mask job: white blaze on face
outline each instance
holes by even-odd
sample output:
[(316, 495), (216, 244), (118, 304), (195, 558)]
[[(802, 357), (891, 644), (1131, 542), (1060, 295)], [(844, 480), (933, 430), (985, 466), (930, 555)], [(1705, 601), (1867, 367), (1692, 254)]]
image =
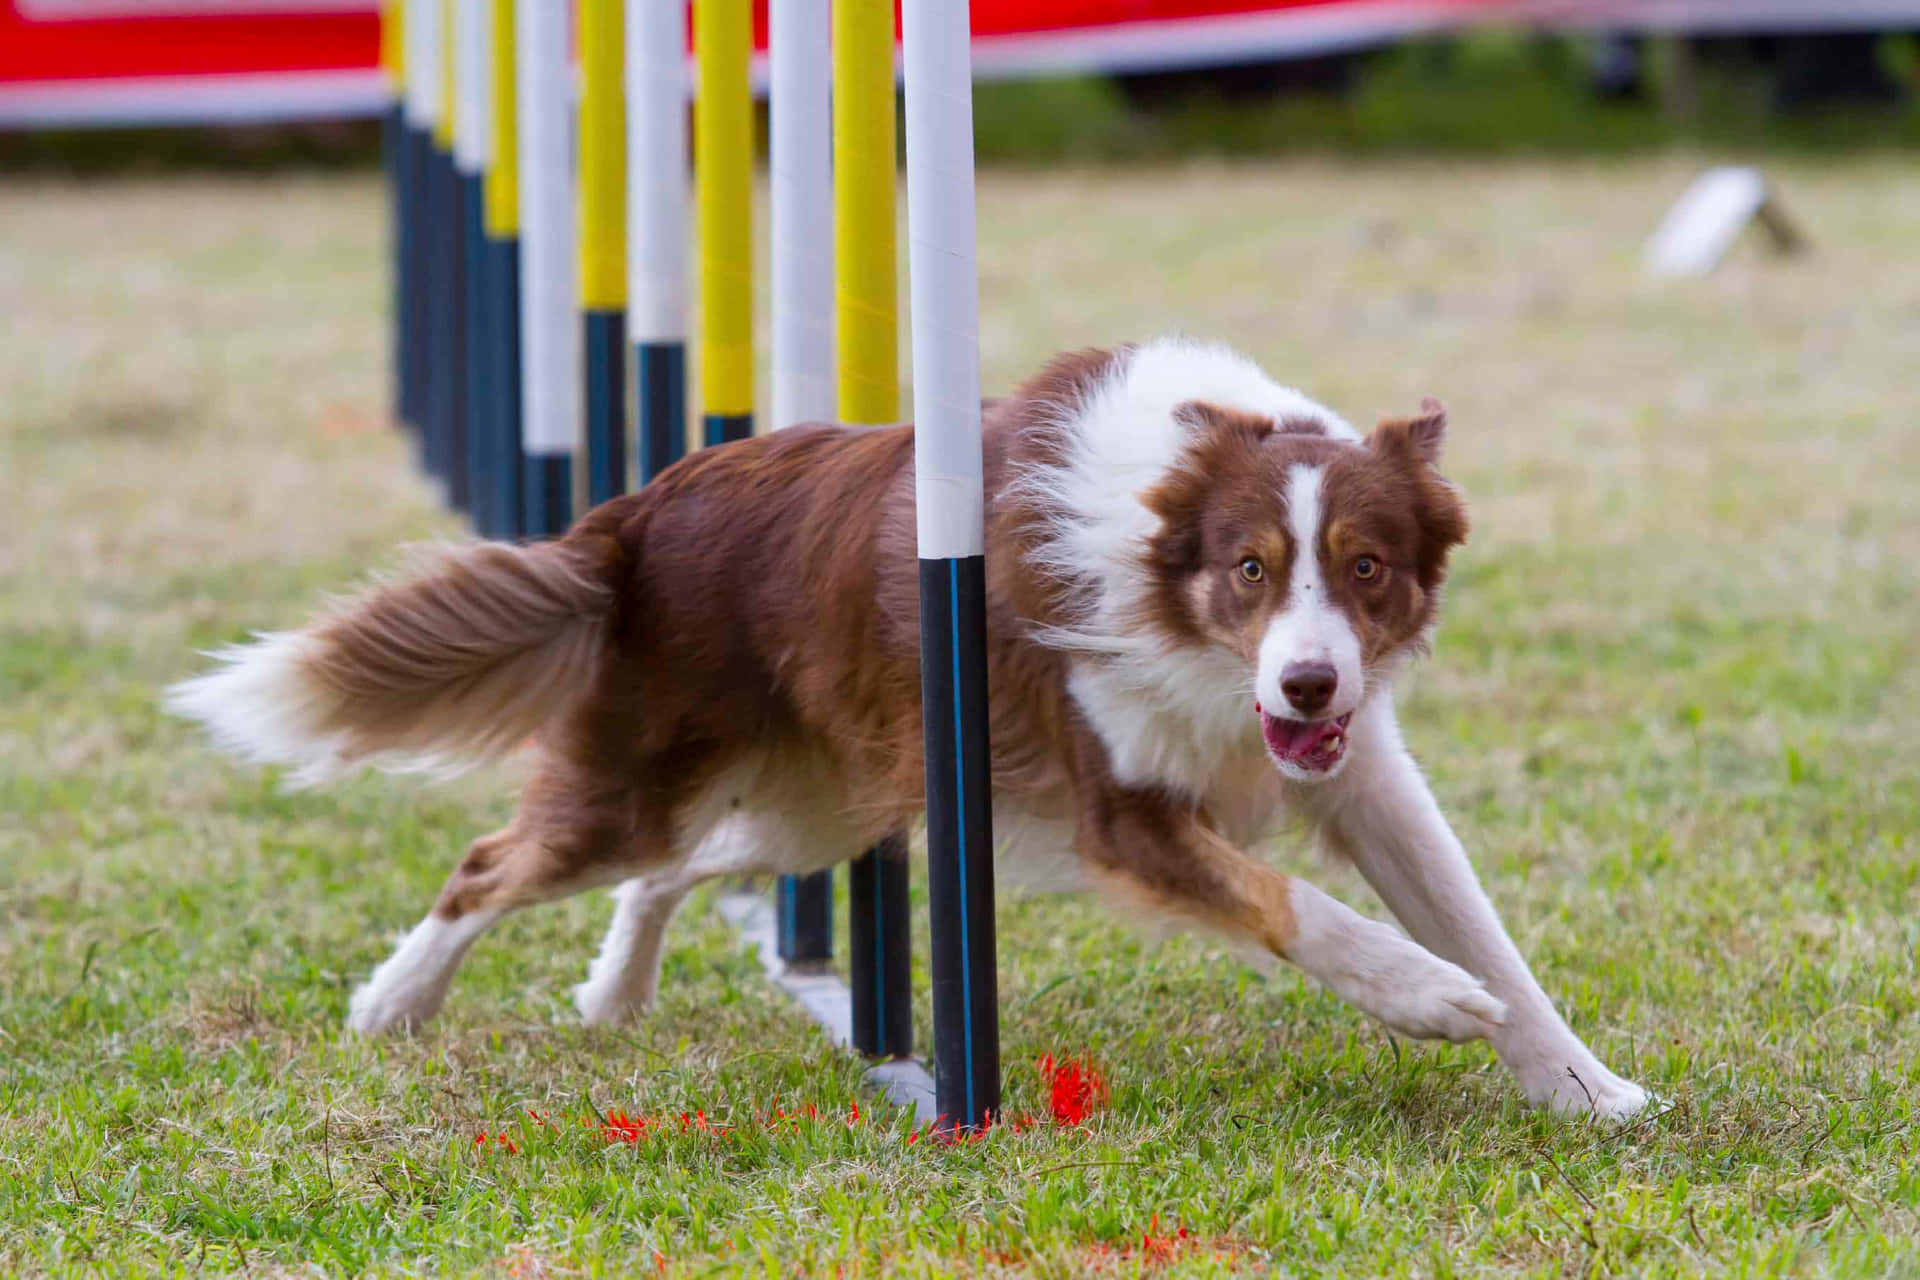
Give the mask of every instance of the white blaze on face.
[(1360, 640), (1347, 618), (1335, 605), (1327, 589), (1326, 570), (1320, 560), (1321, 490), (1324, 468), (1299, 463), (1288, 470), (1287, 491), (1289, 530), (1295, 549), (1289, 578), (1287, 602), (1270, 624), (1259, 648), (1255, 695), (1269, 715), (1290, 718), (1298, 717), (1282, 690), (1283, 672), (1300, 663), (1324, 663), (1336, 670), (1338, 682), (1329, 706), (1315, 719), (1334, 719), (1357, 708), (1363, 685)]

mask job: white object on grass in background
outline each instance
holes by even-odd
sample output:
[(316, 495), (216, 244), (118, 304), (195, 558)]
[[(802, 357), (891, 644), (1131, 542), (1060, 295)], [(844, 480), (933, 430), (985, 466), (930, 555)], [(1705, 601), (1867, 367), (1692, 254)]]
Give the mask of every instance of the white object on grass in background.
[(1766, 179), (1758, 169), (1745, 166), (1719, 166), (1700, 175), (1681, 196), (1646, 243), (1643, 260), (1649, 273), (1670, 276), (1696, 276), (1710, 273), (1724, 257), (1739, 234), (1749, 223), (1757, 221), (1765, 228), (1778, 251), (1791, 252), (1803, 247), (1803, 239), (1784, 215)]

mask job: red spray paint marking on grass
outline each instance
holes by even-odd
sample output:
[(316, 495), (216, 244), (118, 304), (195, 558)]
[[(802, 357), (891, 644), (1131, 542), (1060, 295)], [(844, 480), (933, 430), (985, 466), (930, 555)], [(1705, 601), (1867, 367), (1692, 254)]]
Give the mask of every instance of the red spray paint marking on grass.
[(1036, 1064), (1042, 1075), (1048, 1078), (1050, 1089), (1049, 1107), (1054, 1123), (1062, 1127), (1080, 1127), (1091, 1111), (1104, 1107), (1109, 1097), (1107, 1086), (1099, 1072), (1080, 1059), (1067, 1059), (1059, 1061), (1050, 1053), (1041, 1057)]
[[(720, 1142), (737, 1133), (796, 1131), (805, 1126), (839, 1122), (851, 1131), (874, 1120), (852, 1100), (844, 1116), (823, 1112), (812, 1102), (790, 1112), (776, 1101), (768, 1110), (737, 1124), (717, 1124), (702, 1109), (674, 1114), (633, 1114), (620, 1109), (581, 1118), (582, 1124), (596, 1129), (606, 1143), (636, 1146), (659, 1134), (697, 1134)], [(1034, 1063), (1047, 1085), (1049, 1116), (1054, 1127), (1076, 1129), (1082, 1127), (1090, 1114), (1108, 1104), (1109, 1091), (1102, 1075), (1082, 1058), (1057, 1059), (1049, 1052)], [(931, 1124), (905, 1132), (902, 1145), (911, 1147), (927, 1136), (940, 1145), (951, 1146), (982, 1141), (997, 1129), (1023, 1133), (1044, 1123), (1027, 1113), (991, 1116), (979, 1127), (963, 1131), (948, 1126), (944, 1115)], [(474, 1146), (518, 1154), (519, 1147), (505, 1132), (490, 1134), (483, 1129), (474, 1139)], [(522, 1128), (554, 1131), (546, 1113), (525, 1108)]]

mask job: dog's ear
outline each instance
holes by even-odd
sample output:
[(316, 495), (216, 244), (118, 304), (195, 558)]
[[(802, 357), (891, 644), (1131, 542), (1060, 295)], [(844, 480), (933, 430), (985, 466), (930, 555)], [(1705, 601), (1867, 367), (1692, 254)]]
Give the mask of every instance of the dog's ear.
[(1276, 424), (1270, 417), (1224, 407), (1205, 401), (1193, 400), (1181, 403), (1172, 411), (1175, 422), (1193, 432), (1230, 432), (1240, 434), (1256, 444), (1274, 432)]
[(1438, 466), (1446, 434), (1447, 416), (1443, 405), (1436, 399), (1429, 397), (1422, 399), (1421, 414), (1413, 417), (1381, 420), (1367, 441), (1368, 447), (1380, 452), (1409, 452), (1431, 466)]

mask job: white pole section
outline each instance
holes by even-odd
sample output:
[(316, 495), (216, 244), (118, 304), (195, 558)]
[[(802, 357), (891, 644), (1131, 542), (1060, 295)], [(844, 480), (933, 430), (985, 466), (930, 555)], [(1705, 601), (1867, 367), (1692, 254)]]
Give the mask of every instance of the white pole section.
[(454, 57), (456, 98), (454, 128), (454, 154), (456, 169), (465, 176), (480, 175), (486, 167), (489, 147), (490, 93), (490, 70), (488, 58), (489, 0), (456, 0)]
[(573, 244), (573, 182), (568, 131), (572, 100), (572, 71), (568, 46), (568, 6), (558, 0), (517, 0), (516, 39), (522, 247), (523, 254), (521, 308), (523, 355), (522, 402), (523, 439), (527, 453), (550, 456), (571, 454), (578, 433), (580, 381), (576, 374), (574, 287), (576, 266)]
[(906, 0), (902, 10), (914, 414), (916, 442), (916, 499), (919, 555), (923, 560), (980, 556), (985, 549), (978, 353), (978, 298), (968, 5), (961, 0)]
[(830, 107), (831, 53), (828, 0), (772, 0), (770, 8), (770, 155), (772, 250), (772, 425), (776, 428), (835, 419), (833, 261), (833, 204)]
[(683, 342), (686, 335), (689, 195), (686, 114), (690, 81), (687, 56), (686, 6), (676, 0), (626, 0), (625, 17), (628, 204), (629, 338), (633, 343)]
[(405, 0), (405, 41), (403, 51), (405, 70), (405, 115), (410, 126), (429, 131), (438, 114), (441, 93), (440, 82), (440, 37), (442, 28), (438, 0)]

